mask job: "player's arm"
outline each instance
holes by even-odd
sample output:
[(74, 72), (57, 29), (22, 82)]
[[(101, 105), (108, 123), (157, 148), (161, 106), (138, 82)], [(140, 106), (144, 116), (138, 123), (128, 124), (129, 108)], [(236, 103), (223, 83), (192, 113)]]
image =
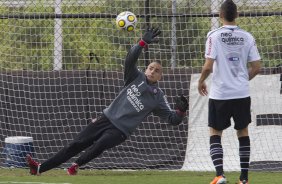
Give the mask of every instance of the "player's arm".
[(126, 85), (136, 78), (138, 75), (139, 70), (138, 72), (137, 66), (136, 64), (139, 57), (142, 51), (143, 46), (142, 48), (139, 44), (136, 44), (130, 49), (126, 57), (124, 67), (125, 65), (124, 72), (124, 77), (125, 85)]
[(158, 116), (163, 120), (173, 125), (179, 125), (182, 121), (186, 114), (186, 112), (188, 108), (188, 102), (186, 98), (182, 95), (175, 98), (175, 108), (176, 109), (172, 110), (165, 96), (163, 95), (158, 107), (153, 113)]
[(203, 66), (200, 78), (198, 82), (198, 93), (199, 91), (200, 95), (205, 96), (208, 94), (206, 82), (205, 84), (205, 81), (212, 72), (214, 61), (214, 59), (210, 58), (206, 58), (204, 66)]
[(249, 62), (249, 71), (248, 69), (249, 73), (248, 71), (249, 75), (249, 80), (251, 80), (258, 74), (259, 74), (261, 67), (261, 62), (259, 61), (252, 61), (254, 62)]
[(248, 57), (248, 68), (249, 80), (251, 80), (260, 72), (261, 66), (261, 61), (260, 63), (261, 58), (259, 54), (259, 53), (255, 39), (252, 36), (253, 41), (251, 46), (250, 49)]
[(124, 78), (125, 84), (126, 85), (136, 78), (138, 74), (139, 71), (138, 71), (136, 63), (142, 51), (142, 49), (148, 47), (148, 44), (152, 43), (157, 41), (156, 38), (161, 32), (158, 28), (154, 29), (155, 28), (148, 28), (142, 37), (142, 38), (139, 42), (130, 49), (125, 60)]
[(213, 36), (213, 32), (209, 32), (207, 36), (207, 38), (205, 46), (205, 62), (203, 68), (202, 66), (202, 70), (200, 78), (198, 82), (198, 91), (200, 95), (204, 96), (208, 95), (207, 85), (206, 85), (205, 81), (208, 77), (212, 71), (214, 62), (217, 55), (216, 37)]
[(251, 80), (258, 74), (259, 74), (261, 67), (260, 61), (252, 61), (254, 62), (250, 62), (249, 65), (249, 80)]

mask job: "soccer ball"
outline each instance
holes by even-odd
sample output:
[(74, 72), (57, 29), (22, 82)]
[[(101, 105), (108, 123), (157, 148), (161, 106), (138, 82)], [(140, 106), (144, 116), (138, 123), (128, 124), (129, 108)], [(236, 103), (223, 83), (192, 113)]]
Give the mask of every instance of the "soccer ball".
[(137, 21), (137, 19), (134, 13), (133, 13), (129, 11), (123, 11), (125, 12), (121, 12), (116, 18), (116, 23), (118, 28), (124, 30), (128, 31), (129, 32), (133, 31), (135, 29)]

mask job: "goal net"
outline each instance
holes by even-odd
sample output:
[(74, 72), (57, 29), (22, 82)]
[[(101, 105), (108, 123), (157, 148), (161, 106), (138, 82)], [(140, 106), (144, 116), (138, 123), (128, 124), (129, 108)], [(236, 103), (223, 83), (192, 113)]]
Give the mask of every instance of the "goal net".
[[(210, 171), (214, 170), (209, 154), (209, 137), (207, 123), (207, 97), (201, 97), (197, 91), (197, 83), (204, 60), (204, 47), (207, 32), (219, 27), (218, 10), (222, 0), (138, 0), (71, 0), (67, 1), (57, 0), (0, 0), (0, 108), (0, 167), (26, 167), (23, 156), (30, 151), (36, 160), (41, 162), (53, 155), (70, 142), (92, 119), (96, 117), (111, 103), (123, 86), (123, 62), (130, 47), (137, 42), (148, 25), (159, 27), (162, 31), (159, 42), (151, 45), (139, 58), (138, 65), (142, 71), (152, 59), (161, 60), (164, 70), (164, 77), (159, 83), (160, 88), (166, 93), (169, 103), (174, 106), (173, 97), (182, 93), (189, 99), (189, 109), (183, 123), (175, 127), (161, 121), (158, 117), (150, 115), (124, 143), (114, 148), (107, 150), (97, 158), (86, 164), (83, 168), (106, 169), (170, 169), (198, 171)], [(256, 39), (264, 67), (260, 75), (251, 81), (252, 109), (252, 122), (250, 126), (250, 135), (252, 147), (251, 158), (251, 170), (282, 170), (282, 106), (281, 69), (282, 46), (281, 21), (282, 3), (278, 0), (233, 0), (237, 3), (240, 14), (238, 21), (240, 27), (252, 33)], [(223, 134), (224, 164), (225, 169), (231, 171), (239, 171), (238, 143), (234, 129), (230, 127)], [(138, 22), (134, 33), (118, 29), (115, 23), (115, 18), (121, 11), (131, 11), (137, 16)], [(59, 167), (66, 169), (78, 155)]]

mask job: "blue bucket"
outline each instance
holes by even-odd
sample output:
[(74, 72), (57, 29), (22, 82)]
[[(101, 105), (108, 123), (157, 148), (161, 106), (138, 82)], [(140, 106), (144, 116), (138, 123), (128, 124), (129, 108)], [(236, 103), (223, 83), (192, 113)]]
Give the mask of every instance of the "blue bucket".
[(31, 137), (17, 136), (13, 136), (15, 137), (9, 137), (5, 138), (5, 146), (3, 152), (5, 156), (5, 160), (4, 165), (7, 167), (17, 167), (21, 168), (23, 167), (27, 167), (27, 165), (25, 159), (27, 154), (30, 154), (33, 158), (35, 153), (34, 151), (33, 142), (33, 138)]

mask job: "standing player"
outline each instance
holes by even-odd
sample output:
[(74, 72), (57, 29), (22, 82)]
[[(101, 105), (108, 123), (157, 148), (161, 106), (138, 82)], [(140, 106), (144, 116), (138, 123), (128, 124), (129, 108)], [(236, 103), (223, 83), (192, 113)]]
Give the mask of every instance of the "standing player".
[(241, 29), (236, 25), (235, 20), (238, 16), (236, 4), (231, 0), (227, 0), (221, 5), (220, 12), (220, 17), (224, 25), (216, 30), (209, 32), (207, 36), (205, 55), (205, 63), (202, 70), (201, 76), (198, 82), (198, 90), (200, 94), (204, 96), (208, 95), (207, 87), (204, 80), (213, 72), (211, 89), (209, 96), (209, 104), (208, 125), (210, 128), (210, 155), (216, 170), (216, 176), (210, 184), (225, 184), (226, 180), (223, 169), (223, 151), (221, 143), (221, 138), (223, 130), (231, 126), (230, 120), (232, 116), (235, 123), (234, 129), (236, 129), (239, 142), (239, 152), (241, 172), (239, 184), (248, 184), (248, 174), (250, 155), (250, 141), (248, 131), (248, 125), (251, 121), (250, 107), (251, 103), (249, 87), (249, 81), (259, 73), (260, 69), (260, 57), (256, 45), (255, 40), (251, 34)]
[(38, 175), (42, 173), (58, 166), (84, 150), (88, 148), (72, 165), (67, 171), (69, 175), (76, 175), (79, 167), (87, 163), (101, 154), (105, 150), (117, 146), (126, 140), (126, 139), (146, 117), (152, 113), (158, 116), (162, 119), (173, 125), (177, 125), (181, 123), (188, 107), (188, 102), (184, 96), (176, 97), (176, 109), (175, 111), (171, 109), (162, 90), (157, 87), (157, 82), (161, 79), (162, 73), (162, 67), (160, 63), (156, 62), (151, 62), (145, 72), (145, 73), (139, 71), (136, 65), (138, 58), (142, 52), (142, 49), (151, 43), (156, 41), (156, 37), (162, 32), (158, 29), (151, 29), (147, 29), (140, 42), (132, 47), (128, 53), (125, 61), (124, 80), (125, 84), (124, 87), (119, 94), (110, 105), (110, 106), (106, 108), (101, 116), (94, 120), (82, 131), (78, 134), (76, 138), (52, 157), (41, 164), (33, 160), (29, 154), (26, 159), (32, 175)]

